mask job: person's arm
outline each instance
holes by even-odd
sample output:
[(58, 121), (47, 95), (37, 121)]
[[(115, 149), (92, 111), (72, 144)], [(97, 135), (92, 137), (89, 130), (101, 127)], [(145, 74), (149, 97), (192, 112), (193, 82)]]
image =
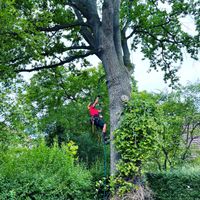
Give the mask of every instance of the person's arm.
[(99, 100), (99, 96), (98, 98), (97, 96), (93, 104), (91, 105), (94, 107), (95, 107)]

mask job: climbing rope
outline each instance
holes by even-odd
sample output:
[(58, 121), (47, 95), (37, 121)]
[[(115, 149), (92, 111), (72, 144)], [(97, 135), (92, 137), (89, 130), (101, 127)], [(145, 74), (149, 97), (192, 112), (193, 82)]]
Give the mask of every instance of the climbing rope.
[(98, 79), (97, 92), (97, 96), (99, 96), (101, 87), (101, 82), (105, 77), (105, 75), (103, 75)]
[[(104, 156), (104, 176), (103, 191), (104, 189), (103, 194), (103, 199), (106, 200), (107, 200), (106, 193), (106, 186), (107, 170), (107, 166), (106, 151), (106, 145), (103, 137), (103, 133), (102, 135), (103, 148)], [(100, 95), (101, 86), (101, 82), (105, 77), (105, 75), (103, 75), (99, 78), (98, 83), (97, 91), (99, 97)]]
[(106, 156), (106, 146), (105, 141), (103, 145), (104, 147), (104, 177), (108, 176), (107, 175), (107, 169)]
[(103, 196), (104, 200), (108, 199), (106, 197), (106, 185), (107, 171), (106, 155), (106, 145), (104, 141), (103, 140), (104, 152), (104, 182), (103, 186), (104, 188), (104, 195)]
[[(107, 171), (107, 166), (106, 151), (106, 145), (103, 137), (103, 133), (102, 136), (103, 149), (104, 159), (104, 175), (103, 188), (104, 192), (103, 190), (103, 200), (107, 200), (106, 193), (106, 187)], [(105, 75), (103, 75), (98, 79), (97, 94), (99, 95), (96, 95), (100, 97), (101, 83), (102, 81), (105, 77)]]

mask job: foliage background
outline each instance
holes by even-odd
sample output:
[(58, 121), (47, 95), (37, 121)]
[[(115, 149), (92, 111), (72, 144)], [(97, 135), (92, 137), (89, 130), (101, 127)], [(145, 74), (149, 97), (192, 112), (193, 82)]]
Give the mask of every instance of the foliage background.
[(0, 179), (1, 183), (0, 188), (0, 199), (49, 199), (76, 199), (76, 200), (80, 199), (84, 200), (87, 199), (91, 199), (91, 173), (82, 166), (76, 163), (75, 164), (75, 159), (77, 148), (78, 147), (71, 142), (64, 146), (60, 149), (56, 146), (50, 148), (42, 144), (36, 147), (30, 149), (26, 148), (15, 148), (6, 152), (2, 159), (1, 157), (0, 174)]

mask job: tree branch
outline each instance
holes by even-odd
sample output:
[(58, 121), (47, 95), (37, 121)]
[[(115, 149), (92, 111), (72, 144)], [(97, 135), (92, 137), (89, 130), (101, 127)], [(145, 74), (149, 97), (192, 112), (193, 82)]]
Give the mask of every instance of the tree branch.
[(46, 69), (55, 68), (57, 67), (73, 61), (80, 58), (84, 58), (90, 55), (92, 55), (96, 53), (95, 51), (90, 51), (86, 53), (81, 55), (77, 55), (71, 56), (68, 58), (62, 61), (61, 61), (58, 63), (50, 65), (46, 65), (30, 69), (23, 69), (13, 70), (17, 73), (22, 72), (27, 72), (38, 71), (42, 69)]
[[(73, 45), (75, 46), (67, 47), (63, 48), (63, 51), (61, 52), (59, 52), (59, 54), (63, 53), (67, 51), (74, 50), (90, 50), (94, 49), (90, 46), (82, 45), (83, 46)], [(53, 55), (52, 50), (54, 48), (52, 48), (48, 50), (41, 54), (41, 55), (45, 56), (49, 56)]]
[(59, 30), (71, 28), (79, 26), (89, 26), (88, 24), (83, 22), (78, 21), (70, 24), (68, 24), (56, 25), (52, 27), (37, 27), (36, 29), (39, 31), (50, 32), (59, 31)]
[[(60, 86), (63, 90), (65, 95), (63, 96), (65, 100), (68, 100), (77, 101), (75, 97), (76, 96), (73, 96), (67, 93), (63, 79), (63, 77), (61, 73), (59, 72), (61, 71), (54, 71), (55, 75), (55, 77), (57, 81), (58, 86)], [(58, 79), (57, 74), (60, 78), (60, 79)], [(60, 83), (59, 84), (59, 80), (62, 82)]]
[(120, 0), (114, 0), (114, 4), (113, 2), (114, 7), (113, 22), (113, 26), (114, 40), (116, 52), (119, 60), (121, 64), (125, 64), (123, 63), (122, 50), (121, 36), (120, 25), (120, 19), (119, 21), (120, 15), (120, 11), (119, 13), (120, 7)]
[[(85, 27), (81, 27), (81, 31), (80, 32), (81, 34), (84, 38), (89, 44), (90, 45), (95, 48), (95, 41), (93, 36), (89, 30)], [(83, 20), (81, 14), (78, 9), (74, 8), (74, 11), (78, 19), (78, 21), (83, 22)]]
[(84, 18), (88, 19), (87, 20), (87, 24), (89, 24), (89, 27), (87, 27), (81, 26), (81, 30), (80, 32), (81, 34), (84, 38), (93, 48), (98, 49), (99, 49), (99, 36), (100, 20), (97, 10), (97, 6), (96, 1), (92, 0), (78, 0), (74, 1), (72, 0), (70, 2), (70, 6), (73, 7), (75, 14), (76, 15), (79, 22), (84, 22)]
[(190, 132), (190, 137), (191, 135), (190, 140), (186, 147), (185, 151), (181, 157), (183, 161), (184, 159), (185, 161), (188, 152), (191, 146), (194, 139), (198, 138), (198, 136), (193, 136), (193, 133), (195, 129), (199, 126), (200, 126), (200, 122), (197, 123), (193, 126), (191, 131)]

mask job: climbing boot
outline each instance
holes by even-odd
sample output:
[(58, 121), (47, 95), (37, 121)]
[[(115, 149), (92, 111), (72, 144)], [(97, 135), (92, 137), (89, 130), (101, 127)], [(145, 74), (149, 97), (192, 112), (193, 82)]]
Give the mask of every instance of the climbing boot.
[(103, 140), (104, 144), (109, 144), (110, 140), (109, 139), (106, 135), (106, 133), (102, 133), (103, 137)]

